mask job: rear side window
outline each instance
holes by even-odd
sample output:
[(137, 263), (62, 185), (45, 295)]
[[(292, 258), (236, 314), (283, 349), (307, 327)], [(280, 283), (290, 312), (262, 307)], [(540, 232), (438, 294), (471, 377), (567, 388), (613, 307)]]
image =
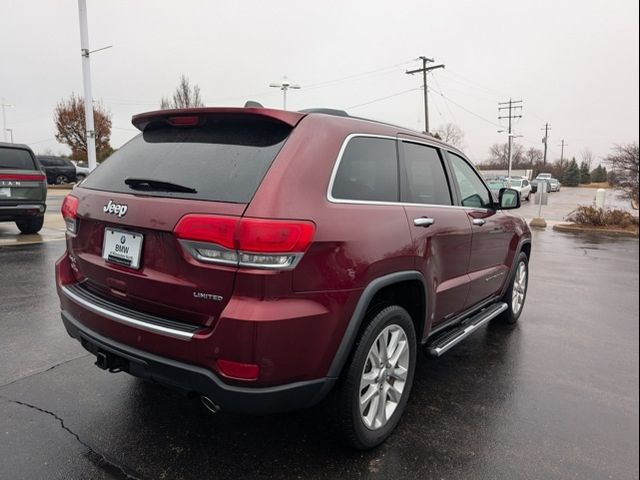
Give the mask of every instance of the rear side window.
[(409, 203), (440, 205), (453, 205), (449, 187), (443, 165), (437, 149), (429, 146), (407, 142), (403, 142), (403, 162), (405, 173), (403, 177), (402, 201)]
[[(83, 182), (83, 187), (105, 191), (238, 203), (248, 203), (251, 199), (292, 129), (289, 125), (268, 119), (244, 117), (210, 117), (203, 126), (191, 127), (172, 127), (165, 124), (151, 126), (113, 154)], [(168, 182), (193, 189), (196, 193), (190, 193), (160, 190), (146, 191), (134, 190), (124, 182), (128, 179), (143, 179)]]
[(392, 139), (387, 139), (371, 137), (354, 137), (348, 143), (344, 151), (336, 174), (331, 192), (332, 197), (336, 199), (371, 201), (398, 202), (398, 167), (396, 141)]
[(0, 169), (36, 170), (35, 163), (29, 151), (15, 148), (0, 148)]

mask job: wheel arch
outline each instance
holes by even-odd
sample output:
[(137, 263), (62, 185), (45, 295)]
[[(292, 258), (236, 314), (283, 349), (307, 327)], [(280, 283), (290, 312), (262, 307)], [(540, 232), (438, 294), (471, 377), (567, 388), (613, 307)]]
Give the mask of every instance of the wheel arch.
[[(379, 305), (387, 305), (390, 299), (396, 299), (394, 303), (404, 307), (409, 313), (416, 328), (416, 338), (420, 341), (425, 325), (427, 306), (427, 298), (426, 285), (423, 275), (418, 271), (406, 271), (396, 272), (374, 279), (366, 286), (361, 295), (344, 333), (328, 372), (327, 377), (338, 378), (352, 350), (368, 314)], [(407, 302), (408, 298), (416, 292), (419, 296), (419, 301)]]

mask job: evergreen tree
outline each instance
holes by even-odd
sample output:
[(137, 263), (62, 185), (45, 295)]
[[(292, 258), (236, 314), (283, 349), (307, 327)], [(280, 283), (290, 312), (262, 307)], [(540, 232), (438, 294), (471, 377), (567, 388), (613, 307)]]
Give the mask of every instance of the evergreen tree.
[(591, 183), (591, 179), (589, 169), (589, 167), (587, 163), (583, 161), (580, 166), (580, 183), (585, 184), (589, 184)]
[(580, 169), (574, 157), (569, 164), (563, 176), (563, 182), (562, 180), (563, 185), (568, 186), (578, 186), (580, 182)]

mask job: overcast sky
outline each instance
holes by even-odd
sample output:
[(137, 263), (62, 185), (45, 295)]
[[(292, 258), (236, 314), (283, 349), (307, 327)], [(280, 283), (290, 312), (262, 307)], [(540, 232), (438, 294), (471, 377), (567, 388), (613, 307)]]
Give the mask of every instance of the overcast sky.
[[(541, 126), (547, 121), (551, 124), (550, 159), (559, 158), (561, 138), (568, 144), (566, 155), (579, 157), (581, 149), (588, 147), (599, 157), (607, 154), (612, 144), (637, 141), (639, 127), (638, 0), (527, 1), (513, 0), (483, 1), (300, 1), (146, 1), (87, 0), (91, 50), (113, 44), (109, 50), (92, 55), (93, 95), (113, 113), (112, 145), (117, 148), (137, 133), (129, 121), (133, 114), (158, 108), (161, 96), (172, 93), (182, 73), (199, 86), (206, 105), (240, 106), (250, 98), (270, 107), (282, 108), (282, 92), (267, 86), (285, 75), (303, 88), (289, 93), (288, 108), (328, 107), (343, 108), (356, 115), (379, 119), (416, 129), (423, 129), (421, 77), (406, 75), (404, 70), (418, 67), (417, 56), (426, 55), (447, 66), (430, 74), (430, 120), (432, 128), (448, 122), (456, 123), (465, 133), (466, 152), (475, 161), (485, 160), (490, 144), (507, 140), (498, 130), (497, 103), (511, 98), (524, 100), (523, 118), (514, 127), (524, 147), (541, 147)], [(82, 81), (77, 1), (70, 0), (0, 0), (0, 98), (14, 106), (6, 109), (7, 127), (13, 129), (16, 142), (27, 143), (38, 153), (49, 149), (61, 153), (69, 151), (54, 140), (53, 110), (58, 101), (72, 92), (82, 93)]]

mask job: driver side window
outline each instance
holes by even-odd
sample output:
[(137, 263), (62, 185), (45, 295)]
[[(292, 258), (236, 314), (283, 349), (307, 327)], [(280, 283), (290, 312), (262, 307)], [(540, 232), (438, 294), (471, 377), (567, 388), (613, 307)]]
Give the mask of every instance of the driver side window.
[(483, 182), (472, 167), (463, 159), (459, 156), (450, 152), (447, 152), (449, 159), (450, 159), (456, 182), (460, 190), (462, 206), (476, 208), (492, 208), (492, 202), (490, 194)]

